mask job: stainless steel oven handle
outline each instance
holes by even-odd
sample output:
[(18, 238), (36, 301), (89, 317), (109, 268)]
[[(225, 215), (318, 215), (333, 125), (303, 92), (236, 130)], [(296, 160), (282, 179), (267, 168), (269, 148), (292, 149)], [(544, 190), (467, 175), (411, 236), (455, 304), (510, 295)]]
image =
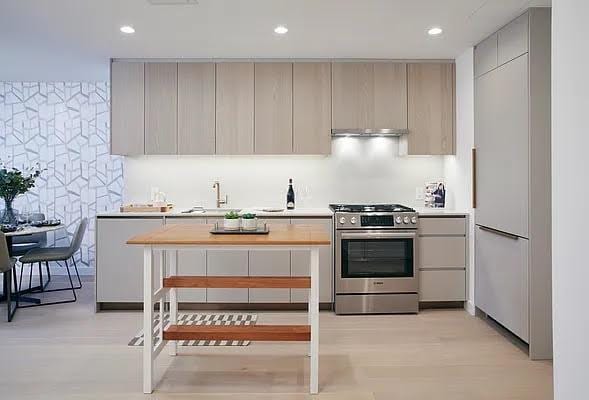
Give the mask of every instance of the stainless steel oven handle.
[(413, 239), (416, 237), (416, 233), (398, 232), (376, 232), (372, 233), (341, 233), (341, 239), (401, 239)]

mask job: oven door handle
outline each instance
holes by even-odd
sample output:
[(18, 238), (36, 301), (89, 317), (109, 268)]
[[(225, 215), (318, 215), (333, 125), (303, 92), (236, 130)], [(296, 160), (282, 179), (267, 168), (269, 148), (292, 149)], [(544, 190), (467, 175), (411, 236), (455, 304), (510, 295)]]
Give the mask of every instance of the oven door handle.
[(341, 233), (341, 239), (402, 239), (413, 239), (416, 237), (416, 233), (400, 232), (373, 232), (369, 233)]

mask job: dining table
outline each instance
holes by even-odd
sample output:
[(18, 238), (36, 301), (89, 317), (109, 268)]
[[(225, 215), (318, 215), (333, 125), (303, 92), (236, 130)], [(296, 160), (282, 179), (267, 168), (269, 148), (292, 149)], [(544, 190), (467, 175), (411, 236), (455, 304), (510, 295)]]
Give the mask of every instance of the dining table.
[[(24, 237), (39, 233), (47, 233), (65, 229), (66, 225), (62, 223), (54, 225), (36, 226), (29, 224), (23, 224), (17, 225), (16, 230), (4, 232), (6, 238), (9, 255), (12, 255), (13, 251), (13, 237)], [(15, 292), (13, 294), (18, 296), (19, 301), (29, 303), (40, 304), (41, 300), (39, 299), (23, 295), (41, 291), (45, 288), (49, 281), (47, 281), (44, 286), (40, 281), (39, 285), (22, 290), (20, 288)], [(3, 293), (0, 297), (0, 301), (6, 301), (6, 295)], [(7, 286), (6, 278), (2, 284)], [(6, 274), (4, 274), (5, 278)]]

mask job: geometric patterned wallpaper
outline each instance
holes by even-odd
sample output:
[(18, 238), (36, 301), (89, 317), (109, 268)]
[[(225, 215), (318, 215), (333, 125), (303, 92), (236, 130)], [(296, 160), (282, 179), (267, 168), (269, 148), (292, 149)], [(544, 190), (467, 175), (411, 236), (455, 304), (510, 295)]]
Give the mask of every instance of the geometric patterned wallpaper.
[[(62, 230), (48, 237), (48, 245), (67, 245), (81, 217), (89, 218), (89, 229), (86, 233), (81, 251), (76, 260), (79, 267), (93, 268), (95, 256), (95, 213), (118, 208), (122, 202), (123, 174), (123, 157), (109, 155), (110, 125), (110, 88), (107, 82), (88, 83), (84, 82), (0, 82), (0, 159), (7, 165), (22, 168), (39, 163), (41, 167), (46, 169), (38, 180), (35, 188), (15, 200), (14, 209), (35, 212), (43, 212), (48, 219), (60, 219), (67, 225), (67, 232)], [(4, 207), (0, 201), (0, 209)]]

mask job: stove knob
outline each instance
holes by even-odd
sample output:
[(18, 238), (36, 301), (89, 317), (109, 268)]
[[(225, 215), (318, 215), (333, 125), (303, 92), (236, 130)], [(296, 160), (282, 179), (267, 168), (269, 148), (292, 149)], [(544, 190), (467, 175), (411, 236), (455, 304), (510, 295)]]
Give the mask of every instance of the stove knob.
[(346, 220), (345, 217), (340, 217), (339, 222), (341, 225), (345, 224)]
[(401, 224), (402, 222), (403, 221), (401, 216), (397, 216), (395, 219), (396, 224)]
[(357, 221), (356, 217), (352, 217), (350, 221), (352, 223), (350, 224), (355, 224)]
[(403, 222), (406, 224), (409, 224), (410, 222), (410, 218), (407, 216), (403, 218)]
[(418, 220), (416, 216), (413, 216), (411, 219), (411, 223), (414, 224), (416, 224)]

